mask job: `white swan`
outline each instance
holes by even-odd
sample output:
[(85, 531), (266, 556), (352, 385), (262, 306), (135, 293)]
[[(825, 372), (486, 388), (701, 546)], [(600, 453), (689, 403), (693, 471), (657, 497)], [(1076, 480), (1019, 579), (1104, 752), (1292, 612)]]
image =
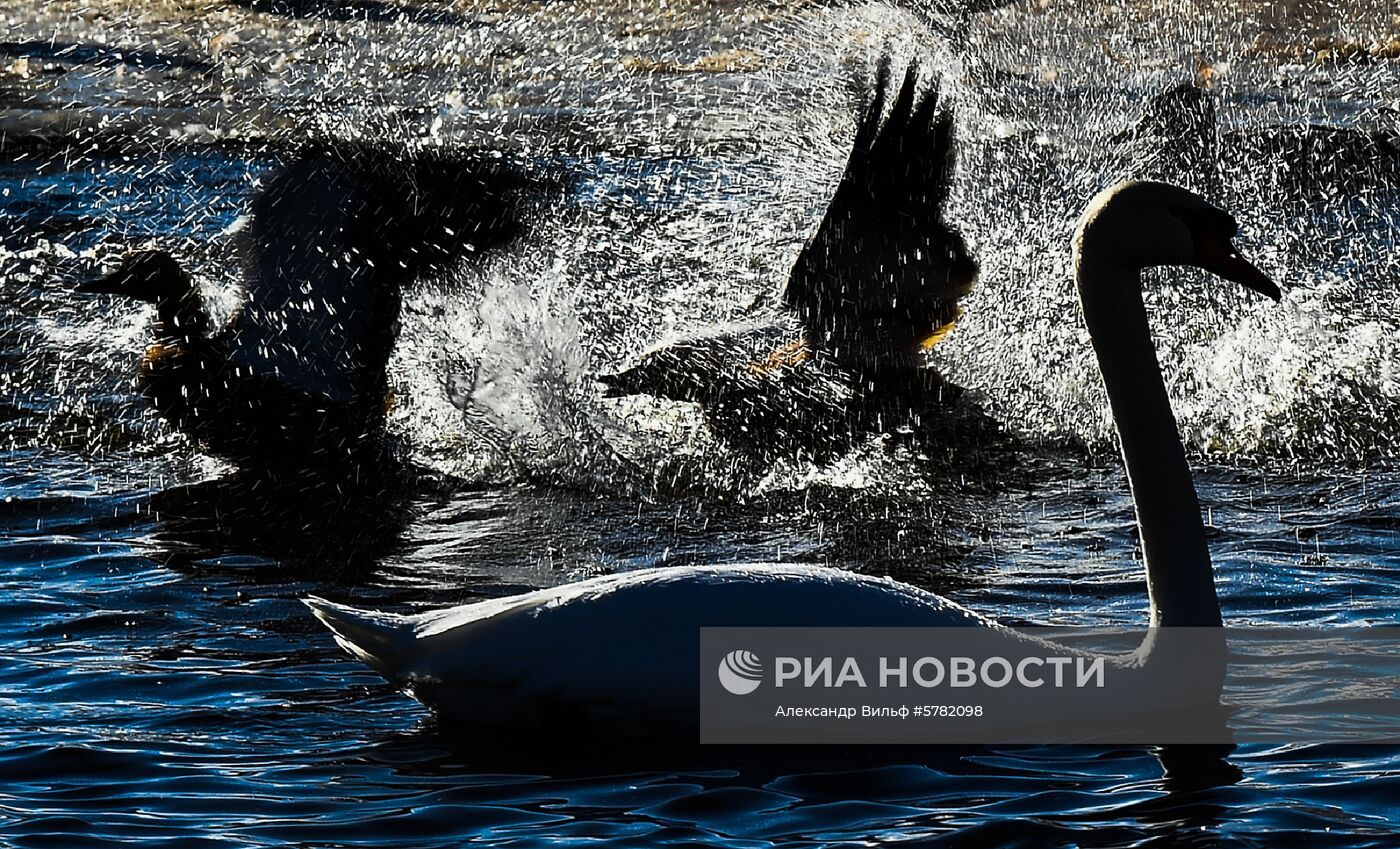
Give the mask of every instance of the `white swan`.
[[(695, 734), (699, 627), (706, 626), (968, 626), (989, 629), (1005, 641), (1005, 657), (1044, 653), (1046, 643), (1000, 625), (939, 596), (887, 579), (868, 577), (834, 569), (788, 565), (668, 568), (637, 571), (411, 616), (361, 611), (312, 597), (307, 603), (345, 649), (452, 721), (518, 727), (563, 719), (594, 732), (632, 735)], [(1219, 627), (1221, 617), (1195, 491), (1150, 337), (1138, 276), (1142, 267), (1193, 264), (1278, 299), (1278, 288), (1236, 252), (1231, 242), (1237, 228), (1231, 216), (1183, 189), (1160, 183), (1129, 182), (1102, 192), (1087, 208), (1074, 237), (1078, 291), (1117, 425), (1140, 526), (1153, 627), (1137, 653), (1109, 659), (1133, 683), (1111, 699), (1095, 693), (1092, 708), (1107, 710), (1149, 704), (1156, 708), (1218, 699), (1223, 663), (1220, 652), (1200, 654), (1198, 641), (1174, 651), (1170, 628)], [(1199, 684), (1183, 688), (1179, 674), (1166, 687), (1168, 663)]]

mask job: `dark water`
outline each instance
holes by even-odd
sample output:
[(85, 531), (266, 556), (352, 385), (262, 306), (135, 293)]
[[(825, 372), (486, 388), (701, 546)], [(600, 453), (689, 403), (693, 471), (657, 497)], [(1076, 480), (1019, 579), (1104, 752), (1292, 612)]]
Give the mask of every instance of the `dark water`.
[[(612, 841), (625, 845), (812, 845), (939, 839), (958, 845), (1394, 845), (1397, 754), (1388, 747), (1289, 746), (1240, 748), (1224, 759), (1196, 750), (1041, 748), (947, 750), (621, 752), (580, 740), (578, 750), (541, 751), (523, 740), (463, 740), (341, 653), (296, 600), (310, 591), (401, 608), (450, 603), (578, 577), (589, 569), (638, 567), (705, 559), (816, 558), (867, 570), (903, 554), (896, 539), (826, 539), (801, 508), (730, 509), (691, 502), (658, 504), (527, 488), (339, 505), (324, 491), (298, 516), (293, 497), (258, 496), (223, 478), (183, 490), (124, 487), (92, 478), (82, 462), (53, 453), (20, 450), (7, 455), (2, 512), (7, 589), (0, 610), (5, 648), (0, 666), (4, 831), (12, 845), (102, 845), (101, 841), (168, 840), (174, 844), (451, 846), (469, 840), (507, 845)], [(1392, 475), (1268, 480), (1217, 469), (1202, 487), (1219, 532), (1215, 541), (1224, 607), (1238, 623), (1394, 623), (1400, 562), (1393, 544), (1400, 484)], [(1141, 577), (1131, 562), (1131, 513), (1115, 473), (1064, 471), (1056, 482), (1001, 498), (993, 539), (947, 570), (905, 564), (905, 577), (1014, 622), (1134, 622), (1144, 613)]]
[[(1019, 77), (977, 103), (966, 157), (974, 174), (1004, 174), (957, 201), (984, 260), (984, 281), (948, 351), (948, 366), (989, 414), (1013, 425), (1022, 442), (921, 458), (875, 446), (828, 468), (754, 469), (715, 444), (687, 409), (602, 403), (587, 377), (665, 333), (738, 316), (783, 273), (840, 165), (839, 138), (762, 156), (567, 156), (549, 161), (581, 178), (565, 209), (539, 224), (536, 248), (411, 292), (393, 375), (403, 403), (391, 423), (412, 464), (428, 469), (414, 483), (250, 479), (207, 459), (151, 418), (130, 385), (150, 316), (129, 305), (77, 298), (66, 282), (125, 245), (156, 236), (181, 246), (219, 304), (231, 305), (227, 258), (244, 196), (274, 157), (194, 149), (87, 156), (61, 147), (0, 161), (0, 560), (0, 843), (28, 847), (138, 843), (317, 846), (616, 845), (1286, 846), (1388, 847), (1400, 844), (1400, 752), (1384, 746), (1248, 746), (1229, 751), (1074, 748), (623, 751), (580, 739), (576, 748), (541, 749), (526, 739), (465, 739), (340, 652), (297, 600), (311, 593), (399, 611), (444, 605), (621, 570), (692, 562), (802, 561), (896, 576), (1014, 624), (1134, 624), (1146, 614), (1131, 506), (1104, 435), (1102, 408), (1067, 286), (1064, 240), (1085, 192), (1138, 165), (1103, 139), (1135, 118), (1158, 78), (1138, 75), (1107, 100), (1101, 86), (1064, 85), (1037, 106), (1016, 98)], [(1383, 625), (1400, 620), (1400, 480), (1396, 434), (1397, 190), (1383, 179), (1297, 187), (1265, 157), (1224, 174), (1220, 190), (1245, 224), (1245, 242), (1290, 293), (1276, 313), (1195, 280), (1151, 295), (1171, 389), (1197, 460), (1223, 606), (1230, 624)], [(1246, 125), (1285, 100), (1267, 76), (1221, 95), (1222, 123)], [(466, 368), (491, 387), (465, 412), (447, 402), (443, 378)], [(1362, 76), (1374, 106), (1395, 94), (1370, 67), (1335, 72)], [(1323, 94), (1348, 106), (1338, 123), (1365, 126), (1367, 104)], [(1010, 135), (987, 127), (1014, 112)]]

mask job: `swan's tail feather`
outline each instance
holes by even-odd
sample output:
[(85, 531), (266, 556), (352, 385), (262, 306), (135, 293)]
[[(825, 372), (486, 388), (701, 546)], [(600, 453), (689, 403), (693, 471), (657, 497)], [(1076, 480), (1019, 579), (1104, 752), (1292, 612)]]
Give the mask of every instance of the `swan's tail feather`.
[(303, 600), (317, 618), (331, 631), (337, 642), (342, 648), (388, 679), (395, 679), (407, 654), (414, 642), (413, 630), (407, 618), (399, 615), (357, 609), (311, 596)]

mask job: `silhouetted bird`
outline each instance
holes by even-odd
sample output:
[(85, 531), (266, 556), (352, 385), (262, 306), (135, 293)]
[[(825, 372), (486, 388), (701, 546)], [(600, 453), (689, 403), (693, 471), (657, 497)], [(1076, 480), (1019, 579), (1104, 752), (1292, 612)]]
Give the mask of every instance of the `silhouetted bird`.
[(940, 106), (937, 88), (920, 92), (918, 67), (911, 64), (894, 94), (889, 63), (881, 64), (874, 102), (862, 118), (845, 172), (815, 235), (807, 242), (790, 275), (783, 300), (789, 314), (756, 324), (726, 328), (650, 350), (635, 367), (599, 378), (608, 396), (648, 394), (701, 404), (715, 432), (738, 447), (769, 457), (802, 450), (823, 454), (841, 450), (873, 433), (913, 424), (960, 394), (927, 364), (926, 352), (946, 335), (961, 312), (957, 302), (973, 288), (979, 270), (962, 237), (942, 217), (955, 157), (952, 114)]
[(1311, 202), (1328, 202), (1375, 187), (1390, 187), (1400, 181), (1400, 135), (1395, 131), (1315, 124), (1222, 126), (1218, 119), (1218, 98), (1212, 92), (1187, 81), (1151, 97), (1138, 124), (1112, 137), (1130, 160), (1130, 172), (1137, 178), (1173, 181), (1196, 188), (1216, 196), (1261, 193), (1274, 203), (1293, 198)]
[(509, 240), (517, 229), (514, 199), (526, 179), (508, 167), (447, 155), (358, 146), (342, 150), (319, 149), (306, 152), (278, 171), (254, 197), (244, 239), (246, 301), (225, 326), (214, 327), (196, 283), (170, 254), (156, 249), (130, 254), (113, 273), (80, 285), (81, 291), (123, 295), (156, 305), (155, 341), (140, 361), (139, 386), (159, 414), (214, 453), (247, 465), (276, 465), (362, 459), (378, 449), (389, 398), (386, 365), (396, 340), (403, 284), (444, 269), (465, 254)]

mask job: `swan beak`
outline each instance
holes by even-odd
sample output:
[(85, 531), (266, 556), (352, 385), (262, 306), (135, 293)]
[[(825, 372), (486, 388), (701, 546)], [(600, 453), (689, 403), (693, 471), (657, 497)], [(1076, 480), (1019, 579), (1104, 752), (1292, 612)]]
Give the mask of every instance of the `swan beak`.
[(1266, 275), (1250, 262), (1242, 256), (1229, 238), (1216, 238), (1198, 242), (1197, 253), (1197, 261), (1200, 267), (1228, 280), (1238, 283), (1275, 301), (1281, 300), (1281, 292), (1278, 286)]

